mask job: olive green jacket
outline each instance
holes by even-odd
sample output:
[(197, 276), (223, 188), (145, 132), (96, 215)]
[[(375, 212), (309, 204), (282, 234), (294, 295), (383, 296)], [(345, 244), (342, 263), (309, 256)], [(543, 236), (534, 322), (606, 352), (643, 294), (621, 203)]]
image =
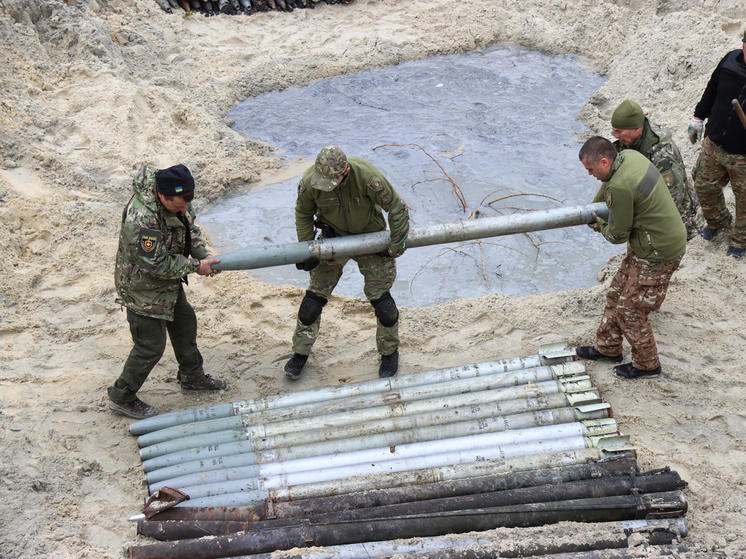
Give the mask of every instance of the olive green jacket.
[(155, 183), (156, 167), (144, 166), (133, 180), (133, 195), (123, 211), (121, 228), (115, 268), (115, 283), (118, 295), (118, 302), (137, 314), (165, 320), (173, 320), (173, 310), (178, 296), (181, 280), (199, 268), (199, 261), (208, 255), (200, 230), (195, 224), (195, 215), (190, 203), (184, 213), (190, 229), (191, 242), (189, 252), (190, 256), (185, 256), (186, 228), (177, 215), (166, 210), (158, 198)]
[(701, 218), (698, 214), (699, 202), (693, 188), (689, 181), (685, 165), (678, 149), (672, 138), (670, 131), (661, 126), (652, 124), (645, 118), (643, 129), (638, 139), (630, 146), (625, 146), (618, 140), (613, 143), (619, 152), (629, 148), (638, 151), (652, 162), (661, 174), (678, 209), (687, 230), (687, 235), (689, 239), (695, 236), (703, 225)]
[(633, 253), (640, 258), (653, 262), (669, 261), (684, 255), (686, 244), (686, 229), (665, 183), (655, 166), (639, 152), (631, 150), (625, 150), (618, 154), (612, 166), (610, 176), (603, 183), (592, 202), (605, 201), (610, 210), (608, 222), (600, 218), (601, 232), (607, 240), (615, 244), (628, 242)]
[(350, 172), (341, 184), (331, 191), (323, 191), (309, 186), (309, 180), (314, 169), (313, 165), (306, 170), (298, 186), (298, 192), (295, 210), (295, 219), (298, 241), (314, 240), (314, 215), (320, 221), (332, 227), (336, 234), (342, 236), (381, 231), (387, 228), (381, 209), (387, 212), (390, 231), (390, 251), (393, 256), (397, 256), (404, 252), (406, 239), (409, 229), (409, 216), (407, 208), (389, 182), (374, 165), (359, 157), (348, 157)]

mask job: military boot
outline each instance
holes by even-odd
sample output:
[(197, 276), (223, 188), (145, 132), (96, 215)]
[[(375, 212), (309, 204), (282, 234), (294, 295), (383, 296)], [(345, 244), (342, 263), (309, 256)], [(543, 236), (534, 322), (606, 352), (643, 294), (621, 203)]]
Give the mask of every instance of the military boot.
[(714, 238), (720, 231), (729, 229), (732, 222), (732, 215), (729, 213), (726, 223), (721, 227), (713, 229), (706, 225), (700, 232), (700, 234), (705, 240), (710, 241), (714, 239)]
[(730, 256), (736, 259), (740, 259), (744, 257), (745, 254), (746, 256), (746, 248), (741, 248), (729, 246), (727, 253), (727, 256)]
[(630, 363), (626, 363), (614, 367), (614, 372), (618, 376), (629, 379), (635, 379), (646, 376), (655, 376), (661, 374), (661, 366), (651, 370), (642, 370), (635, 367)]
[(388, 355), (382, 355), (379, 370), (379, 377), (383, 377), (382, 378), (394, 376), (398, 370), (398, 365), (399, 353), (396, 349), (392, 354)]
[(188, 383), (186, 382), (180, 382), (182, 392), (191, 392), (214, 391), (224, 390), (228, 387), (226, 381), (214, 378), (207, 374), (206, 374), (196, 380)]
[(120, 404), (113, 401), (109, 400), (109, 408), (118, 413), (135, 419), (142, 419), (153, 416), (157, 413), (155, 408), (136, 397), (133, 401), (124, 404)]
[(308, 355), (303, 355), (298, 353), (294, 353), (290, 360), (285, 364), (284, 369), (286, 376), (291, 380), (296, 380), (301, 377), (302, 370), (308, 359)]
[(595, 360), (604, 360), (614, 362), (621, 362), (624, 356), (621, 354), (617, 356), (607, 356), (603, 354), (596, 350), (594, 346), (579, 346), (575, 348), (576, 355), (582, 359)]

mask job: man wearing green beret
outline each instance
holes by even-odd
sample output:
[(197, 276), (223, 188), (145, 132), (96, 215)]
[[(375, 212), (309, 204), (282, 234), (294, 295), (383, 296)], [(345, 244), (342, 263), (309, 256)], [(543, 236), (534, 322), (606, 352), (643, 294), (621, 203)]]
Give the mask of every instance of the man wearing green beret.
[(670, 131), (664, 127), (650, 122), (636, 102), (626, 99), (613, 112), (611, 120), (613, 136), (618, 139), (613, 143), (617, 150), (633, 149), (639, 152), (651, 161), (661, 174), (678, 209), (687, 231), (687, 240), (693, 238), (700, 230), (704, 224), (699, 209), (699, 202), (688, 178), (685, 166), (679, 150), (672, 138)]
[(693, 171), (694, 184), (707, 224), (700, 232), (703, 238), (711, 242), (720, 231), (729, 231), (733, 218), (725, 203), (723, 188), (730, 182), (735, 199), (735, 222), (730, 235), (730, 246), (726, 254), (740, 260), (746, 256), (746, 117), (742, 114), (746, 106), (746, 32), (744, 30), (742, 47), (731, 51), (723, 57), (712, 74), (704, 92), (694, 111), (694, 115), (688, 129), (690, 141), (694, 144), (703, 137), (701, 150)]
[[(387, 377), (395, 375), (398, 369), (399, 346), (398, 327), (399, 312), (390, 291), (396, 277), (395, 259), (404, 253), (409, 226), (408, 209), (390, 183), (376, 167), (360, 157), (349, 157), (337, 146), (327, 146), (320, 151), (314, 164), (307, 169), (299, 183), (295, 212), (296, 231), (299, 242), (314, 240), (317, 228), (323, 238), (375, 232), (386, 230), (386, 221), (381, 210), (386, 211), (390, 234), (389, 247), (383, 252), (352, 257), (364, 278), (364, 292), (373, 307), (377, 321), (376, 343), (381, 359), (378, 376)], [(344, 266), (350, 258), (344, 257), (321, 261), (315, 257), (295, 266), (310, 273), (310, 283), (298, 312), (296, 328), (293, 338), (293, 355), (284, 368), (286, 376), (293, 381), (299, 378), (318, 335), (322, 310), (341, 277)]]
[(663, 179), (652, 162), (634, 150), (617, 151), (610, 141), (595, 135), (583, 145), (579, 153), (579, 158), (589, 174), (602, 182), (593, 202), (605, 201), (609, 209), (608, 220), (599, 219), (590, 226), (613, 244), (627, 243), (627, 253), (612, 281), (606, 296), (606, 306), (597, 332), (595, 346), (580, 346), (576, 348), (577, 355), (584, 359), (618, 362), (623, 360), (623, 339), (631, 345), (632, 361), (613, 367), (618, 376), (630, 379), (661, 374), (661, 367), (649, 317), (649, 313), (659, 308), (664, 301), (672, 274), (678, 267), (686, 248), (686, 229)]

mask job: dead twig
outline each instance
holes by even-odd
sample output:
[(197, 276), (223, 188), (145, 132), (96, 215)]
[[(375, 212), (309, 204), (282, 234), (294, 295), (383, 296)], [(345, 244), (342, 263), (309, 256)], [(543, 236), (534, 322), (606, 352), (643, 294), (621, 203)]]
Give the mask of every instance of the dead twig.
[(467, 206), (464, 194), (459, 186), (452, 177), (449, 176), (438, 160), (429, 153), (421, 146), (415, 143), (400, 144), (392, 143), (390, 144), (384, 144), (371, 148), (375, 150), (382, 147), (415, 147), (419, 149), (437, 165), (443, 174), (452, 185), (453, 190), (464, 212), (466, 212)]
[(481, 200), (480, 205), (486, 205), (490, 206), (492, 204), (509, 198), (523, 196), (532, 196), (541, 197), (553, 200), (559, 204), (563, 204), (563, 201), (551, 196), (543, 194), (537, 193), (514, 193), (497, 198), (485, 203), (484, 201), (487, 196)]

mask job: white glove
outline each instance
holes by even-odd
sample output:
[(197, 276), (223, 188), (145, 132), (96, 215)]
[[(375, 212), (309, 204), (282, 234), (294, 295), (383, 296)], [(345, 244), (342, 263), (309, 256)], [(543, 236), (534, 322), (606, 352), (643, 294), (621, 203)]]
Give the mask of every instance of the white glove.
[(693, 117), (688, 127), (687, 132), (690, 141), (693, 145), (702, 138), (704, 130), (704, 125), (703, 121), (696, 117)]

